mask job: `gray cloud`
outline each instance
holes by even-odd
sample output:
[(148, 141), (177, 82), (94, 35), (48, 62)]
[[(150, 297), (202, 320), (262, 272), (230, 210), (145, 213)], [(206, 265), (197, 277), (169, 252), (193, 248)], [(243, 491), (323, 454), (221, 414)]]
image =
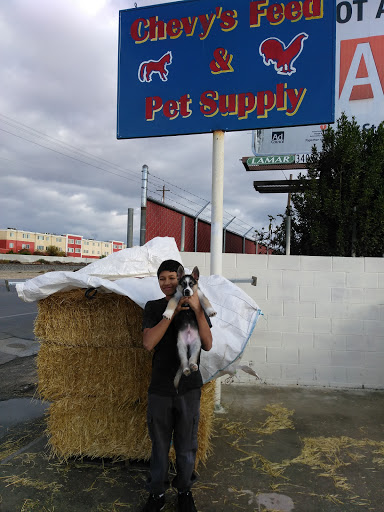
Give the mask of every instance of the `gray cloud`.
[[(211, 198), (212, 134), (116, 141), (116, 116), (118, 9), (134, 7), (134, 1), (112, 0), (98, 1), (84, 0), (10, 0), (3, 3), (0, 15), (0, 28), (2, 35), (0, 46), (0, 83), (0, 154), (1, 226), (55, 233), (77, 233), (93, 238), (125, 240), (127, 207), (135, 208), (135, 243), (138, 243), (138, 230), (141, 188), (141, 166), (147, 163), (152, 180), (152, 190), (160, 189), (164, 181), (175, 200), (196, 209)], [(253, 179), (283, 178), (282, 173), (247, 173), (240, 161), (241, 157), (251, 155), (251, 132), (238, 132), (225, 134), (224, 208), (229, 219), (232, 214), (248, 225), (259, 229), (267, 223), (267, 215), (285, 211), (286, 195), (263, 196), (253, 191)], [(96, 160), (73, 149), (78, 148), (102, 160)], [(161, 2), (137, 2), (139, 7)], [(58, 145), (57, 139), (72, 147)]]

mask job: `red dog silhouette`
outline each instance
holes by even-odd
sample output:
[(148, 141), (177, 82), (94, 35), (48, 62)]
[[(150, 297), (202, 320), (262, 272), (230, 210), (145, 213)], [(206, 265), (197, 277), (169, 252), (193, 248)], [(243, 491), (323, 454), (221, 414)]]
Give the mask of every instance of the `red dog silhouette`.
[(278, 74), (289, 75), (297, 71), (292, 65), (303, 49), (304, 41), (309, 36), (305, 33), (299, 33), (286, 47), (283, 42), (276, 38), (268, 38), (261, 43), (259, 49), (259, 53), (263, 58), (264, 64), (268, 66), (273, 62), (276, 71)]
[(140, 64), (138, 72), (138, 77), (141, 82), (152, 82), (152, 73), (158, 73), (162, 81), (167, 81), (168, 69), (167, 71), (166, 66), (172, 63), (172, 53), (169, 51), (156, 61), (154, 60), (144, 61)]

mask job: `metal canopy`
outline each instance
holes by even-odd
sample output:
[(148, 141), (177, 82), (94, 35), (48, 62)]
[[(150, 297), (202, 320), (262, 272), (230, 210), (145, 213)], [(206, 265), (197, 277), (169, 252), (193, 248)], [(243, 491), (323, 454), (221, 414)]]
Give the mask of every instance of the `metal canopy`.
[(304, 188), (300, 180), (269, 180), (267, 181), (254, 181), (253, 184), (256, 191), (260, 193), (287, 193), (298, 192)]

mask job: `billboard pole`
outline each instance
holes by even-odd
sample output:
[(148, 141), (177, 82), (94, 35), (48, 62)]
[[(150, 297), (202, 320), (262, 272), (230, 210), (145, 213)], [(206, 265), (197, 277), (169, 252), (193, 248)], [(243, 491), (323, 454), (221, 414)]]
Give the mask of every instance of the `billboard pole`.
[(223, 233), (223, 193), (224, 171), (224, 131), (220, 130), (213, 131), (212, 171), (212, 195), (211, 242), (211, 247), (210, 274), (222, 275), (222, 255)]
[[(224, 166), (224, 131), (216, 130), (213, 134), (212, 167), (212, 193), (211, 234), (211, 248), (210, 275), (216, 274), (221, 276), (222, 272), (223, 229), (223, 200)], [(215, 382), (215, 408), (216, 412), (222, 411), (221, 400), (221, 379), (217, 378)]]

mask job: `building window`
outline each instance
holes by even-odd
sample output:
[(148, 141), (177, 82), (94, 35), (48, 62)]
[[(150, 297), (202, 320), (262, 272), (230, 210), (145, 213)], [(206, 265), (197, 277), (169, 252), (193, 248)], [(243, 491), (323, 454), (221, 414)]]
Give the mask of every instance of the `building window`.
[(13, 232), (9, 232), (9, 236), (12, 237), (14, 236), (14, 233)]
[(25, 238), (30, 238), (30, 234), (28, 233), (23, 233), (22, 237)]
[(68, 252), (73, 253), (74, 251), (74, 249), (72, 248), (68, 248)]
[(75, 251), (77, 253), (81, 253), (81, 249), (80, 248), (76, 248)]
[(44, 240), (44, 235), (37, 235), (37, 239), (40, 240)]
[(82, 241), (80, 240), (75, 240), (75, 242), (77, 245), (81, 245)]
[(89, 251), (88, 250), (84, 250), (84, 253), (88, 253)]
[(74, 244), (74, 239), (68, 239), (68, 244)]
[(9, 246), (9, 248), (13, 248), (14, 247), (14, 243), (10, 243)]
[(49, 236), (47, 236), (46, 239), (46, 241), (49, 241)]
[(37, 250), (44, 250), (44, 246), (37, 246)]
[(59, 236), (57, 239), (56, 237), (56, 242), (61, 242), (62, 240)]
[(30, 248), (30, 244), (22, 244), (22, 249), (29, 249)]

